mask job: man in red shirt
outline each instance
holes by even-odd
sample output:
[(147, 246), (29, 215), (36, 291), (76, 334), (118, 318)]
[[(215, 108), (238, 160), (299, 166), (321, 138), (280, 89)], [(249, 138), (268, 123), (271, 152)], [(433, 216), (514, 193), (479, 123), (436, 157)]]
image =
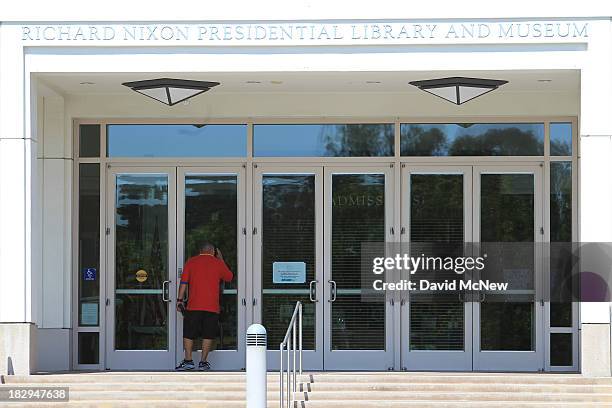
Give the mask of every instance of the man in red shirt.
[[(221, 251), (210, 243), (206, 242), (201, 245), (200, 254), (191, 258), (185, 263), (181, 279), (177, 303), (177, 311), (184, 310), (183, 333), (183, 340), (185, 355), (184, 359), (175, 369), (182, 371), (196, 369), (192, 357), (193, 344), (196, 338), (202, 338), (202, 357), (198, 368), (203, 371), (211, 369), (210, 365), (207, 361), (207, 357), (218, 334), (218, 325), (220, 309), (219, 298), (221, 281), (230, 282), (234, 276), (223, 260)], [(190, 288), (186, 310), (183, 301), (187, 287)]]

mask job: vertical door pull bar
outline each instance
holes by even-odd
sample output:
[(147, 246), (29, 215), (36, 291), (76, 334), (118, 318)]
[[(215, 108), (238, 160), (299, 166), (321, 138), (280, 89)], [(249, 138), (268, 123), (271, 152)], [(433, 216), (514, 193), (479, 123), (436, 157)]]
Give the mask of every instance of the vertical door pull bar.
[(309, 285), (309, 297), (311, 302), (318, 302), (317, 298), (316, 297), (316, 283), (318, 283), (318, 280), (312, 280)]
[(330, 284), (330, 299), (329, 301), (330, 303), (335, 301), (336, 300), (337, 292), (337, 286), (335, 281), (334, 280), (330, 280), (328, 281)]

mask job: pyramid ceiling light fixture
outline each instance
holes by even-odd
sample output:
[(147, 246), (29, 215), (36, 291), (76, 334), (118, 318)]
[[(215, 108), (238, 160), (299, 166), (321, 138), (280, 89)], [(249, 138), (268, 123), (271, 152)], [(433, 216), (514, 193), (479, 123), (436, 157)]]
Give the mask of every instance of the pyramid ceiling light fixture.
[(408, 83), (422, 90), (455, 104), (460, 105), (494, 90), (507, 83), (509, 81), (501, 80), (459, 77), (448, 77), (448, 78), (414, 81)]
[(220, 84), (219, 82), (212, 82), (191, 80), (164, 78), (127, 82), (121, 84), (137, 92), (170, 106), (186, 100), (205, 92)]

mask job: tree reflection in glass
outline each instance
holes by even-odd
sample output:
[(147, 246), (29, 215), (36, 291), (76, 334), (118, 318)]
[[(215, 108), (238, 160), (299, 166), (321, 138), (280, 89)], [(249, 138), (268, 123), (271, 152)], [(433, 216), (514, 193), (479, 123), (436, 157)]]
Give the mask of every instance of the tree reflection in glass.
[[(162, 299), (162, 290), (163, 282), (168, 279), (168, 176), (164, 174), (121, 174), (116, 176), (115, 255), (115, 350), (165, 350), (168, 346), (168, 306)], [(138, 280), (136, 273), (141, 270), (146, 272), (146, 279), (142, 280), (143, 273)]]
[(402, 124), (400, 130), (401, 156), (539, 156), (544, 154), (544, 123), (489, 124), (481, 123), (477, 124)]

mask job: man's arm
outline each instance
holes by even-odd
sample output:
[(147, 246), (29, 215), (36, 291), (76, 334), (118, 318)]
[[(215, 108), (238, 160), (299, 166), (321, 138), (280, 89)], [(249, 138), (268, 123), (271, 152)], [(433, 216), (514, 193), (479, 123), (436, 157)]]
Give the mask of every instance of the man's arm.
[(184, 303), (185, 293), (186, 292), (189, 281), (189, 271), (187, 267), (185, 266), (184, 270), (181, 276), (181, 279), (178, 293), (177, 304), (177, 309), (180, 313), (180, 310), (179, 306)]
[(180, 306), (184, 304), (184, 300), (186, 289), (188, 285), (186, 282), (181, 282), (179, 288), (178, 297), (176, 307), (177, 311), (182, 312)]
[(178, 300), (182, 301), (183, 300), (184, 300), (186, 289), (188, 284), (187, 282), (183, 282), (181, 281), (178, 294)]
[(221, 251), (218, 247), (216, 250), (217, 253), (216, 256), (218, 259), (222, 261), (223, 266), (221, 272), (221, 279), (226, 282), (230, 282), (233, 278), (233, 274), (224, 261), (223, 256)]
[(233, 274), (231, 271), (223, 261), (223, 265), (221, 273), (221, 279), (226, 282), (230, 282), (233, 278)]

